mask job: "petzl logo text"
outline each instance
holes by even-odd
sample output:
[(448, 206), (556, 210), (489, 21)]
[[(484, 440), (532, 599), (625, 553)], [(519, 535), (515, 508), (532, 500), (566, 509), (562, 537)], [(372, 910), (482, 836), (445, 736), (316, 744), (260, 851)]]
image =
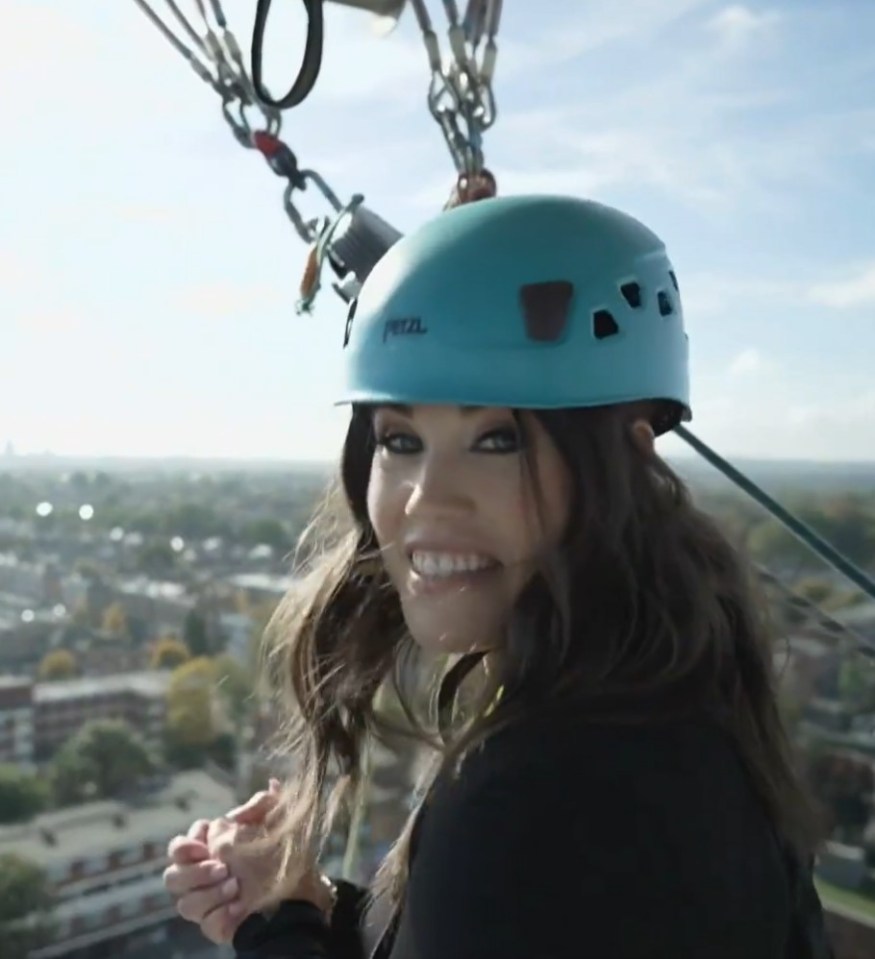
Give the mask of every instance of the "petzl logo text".
[(389, 320), (384, 324), (383, 342), (394, 336), (423, 335), (427, 333), (428, 329), (424, 324), (421, 317), (408, 317)]

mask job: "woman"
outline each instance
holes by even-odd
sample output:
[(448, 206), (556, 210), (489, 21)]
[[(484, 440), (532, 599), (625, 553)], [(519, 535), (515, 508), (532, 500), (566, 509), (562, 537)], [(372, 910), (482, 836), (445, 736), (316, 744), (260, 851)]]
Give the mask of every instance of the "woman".
[[(634, 219), (598, 204), (556, 196), (491, 199), (444, 214), (392, 248), (370, 276), (346, 323), (346, 401), (354, 405), (342, 461), (342, 480), (354, 530), (314, 564), (305, 588), (285, 599), (269, 666), (300, 709), (305, 774), (286, 797), (273, 787), (236, 812), (173, 840), (166, 880), (182, 914), (245, 956), (334, 959), (516, 959), (748, 959), (829, 955), (809, 868), (818, 837), (817, 818), (795, 776), (776, 701), (771, 648), (741, 560), (654, 451), (654, 438), (688, 417), (687, 344), (675, 274), (659, 239)], [(437, 714), (437, 760), (424, 797), (380, 870), (372, 893), (321, 880), (315, 859), (333, 814), (321, 796), (328, 768), (341, 771), (340, 789), (356, 782), (364, 745), (379, 727), (373, 700), (412, 648), (456, 660), (441, 683)]]

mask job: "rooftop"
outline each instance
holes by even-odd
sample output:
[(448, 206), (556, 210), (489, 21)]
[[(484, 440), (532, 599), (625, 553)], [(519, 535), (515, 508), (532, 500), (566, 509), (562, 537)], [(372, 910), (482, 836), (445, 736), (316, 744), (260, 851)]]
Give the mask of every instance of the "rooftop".
[(168, 690), (171, 676), (170, 671), (142, 671), (98, 677), (88, 677), (37, 684), (34, 689), (34, 698), (37, 703), (51, 702), (95, 696), (110, 695), (127, 691), (133, 691), (145, 696), (158, 697), (165, 696)]
[(232, 789), (218, 782), (201, 769), (178, 774), (166, 785), (151, 793), (130, 801), (110, 800), (88, 803), (39, 815), (28, 823), (0, 827), (0, 854), (11, 853), (27, 858), (45, 868), (83, 858), (99, 856), (133, 847), (146, 842), (165, 844), (175, 835), (186, 832), (196, 818), (215, 818), (234, 806), (236, 800)]

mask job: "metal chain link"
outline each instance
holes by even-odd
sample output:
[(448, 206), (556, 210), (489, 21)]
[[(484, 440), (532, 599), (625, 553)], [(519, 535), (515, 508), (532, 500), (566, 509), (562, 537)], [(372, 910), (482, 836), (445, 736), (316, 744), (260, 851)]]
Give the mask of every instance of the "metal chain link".
[[(502, 0), (469, 0), (464, 17), (460, 17), (457, 0), (443, 0), (443, 7), (449, 24), (448, 35), (451, 56), (445, 65), (425, 0), (411, 0), (426, 48), (431, 75), (428, 97), (429, 110), (441, 129), (459, 176), (456, 193), (448, 205), (494, 195), (496, 181), (484, 167), (483, 134), (494, 124), (497, 113), (493, 84), (497, 55), (496, 37), (498, 33), (502, 9)], [(478, 52), (485, 36), (482, 57), (478, 64)]]
[[(295, 307), (299, 313), (310, 311), (320, 287), (323, 268), (329, 262), (342, 277), (335, 289), (346, 302), (356, 295), (362, 279), (352, 256), (340, 259), (331, 246), (354, 226), (353, 218), (361, 212), (358, 234), (345, 246), (354, 248), (358, 258), (368, 263), (374, 256), (373, 247), (392, 243), (400, 234), (379, 218), (362, 207), (363, 195), (357, 194), (344, 204), (317, 170), (300, 168), (296, 155), (280, 137), (282, 119), (280, 111), (264, 103), (257, 93), (244, 61), (239, 43), (229, 27), (220, 0), (209, 0), (209, 14), (206, 0), (194, 0), (199, 15), (201, 34), (175, 0), (163, 0), (190, 44), (185, 43), (158, 14), (149, 0), (133, 0), (197, 74), (220, 96), (222, 113), (237, 142), (245, 148), (258, 151), (275, 174), (286, 180), (283, 201), (284, 210), (299, 237), (311, 248), (301, 285), (300, 298)], [(329, 207), (327, 215), (307, 219), (298, 208), (295, 194), (306, 190), (311, 183)]]

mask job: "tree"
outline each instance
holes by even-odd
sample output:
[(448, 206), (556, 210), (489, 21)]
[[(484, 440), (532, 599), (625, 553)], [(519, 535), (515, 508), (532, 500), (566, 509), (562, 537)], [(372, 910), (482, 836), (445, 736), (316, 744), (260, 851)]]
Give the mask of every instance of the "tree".
[(138, 735), (127, 723), (117, 720), (96, 720), (87, 724), (59, 750), (53, 763), (53, 783), (57, 800), (62, 803), (80, 802), (91, 797), (111, 798), (120, 794), (127, 788), (135, 785), (154, 770), (154, 762), (147, 748)]
[(215, 664), (208, 657), (200, 657), (183, 664), (174, 671), (168, 692), (168, 706), (167, 725), (168, 743), (172, 754), (174, 747), (202, 749), (215, 740), (218, 731), (214, 695), (216, 680)]
[(51, 763), (49, 774), (50, 787), (54, 803), (60, 806), (74, 805), (94, 799), (96, 795), (96, 787), (97, 771), (94, 763), (90, 757), (85, 756), (71, 745), (69, 740), (55, 755)]
[(41, 662), (38, 669), (38, 677), (44, 681), (53, 681), (69, 679), (74, 677), (78, 674), (77, 662), (72, 653), (64, 649), (59, 649), (48, 652)]
[(248, 711), (248, 707), (253, 697), (254, 683), (250, 672), (229, 654), (223, 654), (214, 660), (215, 677), (219, 692), (225, 699), (228, 704), (233, 721), (238, 724), (245, 718)]
[(193, 657), (201, 657), (209, 655), (212, 651), (206, 621), (203, 615), (197, 609), (190, 609), (186, 615), (183, 628), (183, 641)]
[(22, 772), (12, 765), (0, 765), (0, 823), (6, 824), (27, 821), (45, 808), (48, 796), (45, 784), (34, 775)]
[(102, 625), (102, 629), (108, 633), (119, 638), (125, 637), (129, 635), (127, 616), (123, 605), (119, 602), (115, 602), (106, 608), (103, 615)]
[(152, 652), (150, 664), (152, 669), (173, 669), (190, 660), (191, 656), (189, 649), (184, 643), (172, 636), (167, 636), (157, 641)]
[(1, 853), (0, 858), (0, 954), (5, 959), (27, 959), (32, 951), (50, 942), (53, 937), (53, 925), (50, 914), (54, 903), (48, 878), (43, 870), (33, 862), (11, 853)]
[(281, 555), (286, 553), (293, 547), (293, 541), (285, 525), (277, 519), (265, 518), (250, 523), (244, 527), (241, 533), (241, 538), (248, 544), (255, 546), (264, 544), (273, 548), (276, 553)]
[(142, 547), (138, 554), (138, 563), (141, 570), (149, 574), (158, 575), (166, 574), (174, 569), (177, 564), (177, 555), (169, 544), (162, 540), (151, 542)]

